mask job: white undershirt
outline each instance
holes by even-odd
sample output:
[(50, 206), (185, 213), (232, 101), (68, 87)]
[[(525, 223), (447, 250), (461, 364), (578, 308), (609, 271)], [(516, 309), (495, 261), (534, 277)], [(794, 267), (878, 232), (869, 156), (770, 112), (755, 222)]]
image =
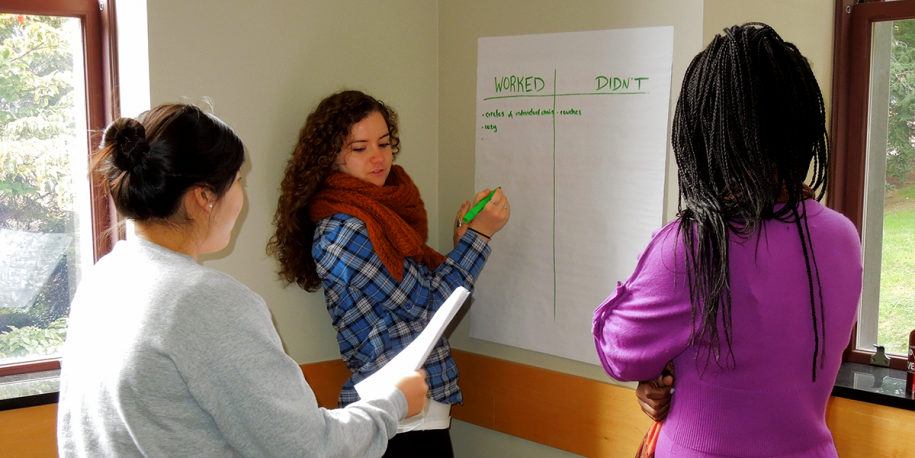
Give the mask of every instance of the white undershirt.
[(397, 429), (397, 433), (424, 430), (446, 429), (450, 427), (450, 413), (451, 405), (438, 402), (432, 399), (427, 399), (423, 411), (416, 415), (400, 421)]

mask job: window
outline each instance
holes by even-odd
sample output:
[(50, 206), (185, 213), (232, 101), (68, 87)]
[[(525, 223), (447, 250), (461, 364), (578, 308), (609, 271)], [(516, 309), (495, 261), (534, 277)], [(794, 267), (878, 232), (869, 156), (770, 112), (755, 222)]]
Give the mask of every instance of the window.
[[(0, 0), (0, 376), (59, 368), (57, 349), (64, 339), (69, 306), (82, 272), (110, 249), (120, 234), (108, 229), (117, 227), (115, 216), (97, 183), (89, 183), (87, 172), (90, 152), (97, 146), (103, 128), (115, 116), (111, 93), (114, 86), (112, 24), (114, 1), (80, 0)], [(0, 385), (0, 398), (5, 397)]]
[(857, 226), (862, 236), (864, 255), (864, 286), (858, 321), (846, 354), (848, 360), (869, 364), (875, 345), (884, 346), (891, 359), (891, 367), (904, 369), (908, 346), (908, 335), (915, 327), (915, 179), (915, 1), (854, 3), (850, 0), (837, 0), (835, 78), (833, 100), (833, 160), (828, 198), (830, 206), (846, 214)]

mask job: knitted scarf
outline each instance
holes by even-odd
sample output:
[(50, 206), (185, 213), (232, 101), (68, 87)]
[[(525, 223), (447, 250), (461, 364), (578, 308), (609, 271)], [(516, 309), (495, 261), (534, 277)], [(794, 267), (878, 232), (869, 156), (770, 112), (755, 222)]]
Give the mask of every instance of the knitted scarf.
[(343, 173), (334, 173), (327, 177), (311, 200), (309, 213), (311, 220), (315, 222), (338, 213), (346, 214), (357, 218), (365, 223), (374, 249), (385, 267), (398, 282), (403, 280), (403, 264), (406, 257), (425, 264), (429, 268), (435, 270), (446, 258), (427, 245), (428, 231), (427, 214), (418, 189), (402, 167), (394, 164), (385, 184), (381, 187)]

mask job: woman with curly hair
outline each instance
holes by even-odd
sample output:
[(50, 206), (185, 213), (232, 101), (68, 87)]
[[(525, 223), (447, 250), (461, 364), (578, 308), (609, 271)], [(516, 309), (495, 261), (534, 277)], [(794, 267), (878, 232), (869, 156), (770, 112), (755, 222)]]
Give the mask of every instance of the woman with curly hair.
[[(862, 282), (862, 261), (858, 233), (849, 219), (819, 203), (826, 180), (828, 149), (823, 99), (810, 65), (796, 48), (763, 23), (730, 27), (693, 59), (685, 74), (673, 121), (672, 143), (679, 171), (680, 205), (678, 219), (658, 231), (640, 257), (634, 273), (594, 313), (593, 332), (602, 366), (616, 379), (633, 381), (657, 379), (672, 360), (674, 381), (666, 375), (659, 384), (675, 384), (667, 415), (657, 437), (655, 457), (837, 457), (837, 452), (825, 420), (826, 407), (855, 318)], [(654, 419), (664, 418), (664, 406)], [(810, 184), (804, 184), (812, 165)]]
[[(509, 219), (509, 202), (500, 189), (496, 189), (489, 203), (468, 225), (460, 222), (472, 204), (466, 201), (457, 213), (453, 237), (455, 248), (445, 256), (425, 244), (428, 236), (426, 211), (418, 189), (402, 167), (392, 164), (400, 149), (396, 112), (381, 102), (359, 91), (344, 91), (325, 98), (307, 118), (287, 167), (274, 221), (277, 230), (268, 245), (268, 252), (279, 260), (281, 279), (313, 292), (323, 285), (327, 308), (337, 333), (341, 356), (353, 374), (344, 385), (338, 402), (341, 408), (360, 399), (353, 386), (381, 368), (411, 342), (457, 286), (471, 289), (490, 251), (488, 241)], [(453, 456), (449, 432), (451, 404), (462, 402), (457, 370), (447, 340), (442, 336), (424, 365), (431, 398), (420, 415), (402, 421), (395, 437), (390, 441), (387, 456)], [(474, 205), (490, 193), (489, 189), (476, 194)]]

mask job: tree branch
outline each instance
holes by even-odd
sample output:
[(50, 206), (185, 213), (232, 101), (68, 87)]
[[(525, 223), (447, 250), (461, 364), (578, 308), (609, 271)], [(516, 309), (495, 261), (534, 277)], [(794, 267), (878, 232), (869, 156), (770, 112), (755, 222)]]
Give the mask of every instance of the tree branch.
[(43, 44), (41, 44), (25, 52), (21, 55), (20, 56), (10, 60), (12, 61), (10, 62), (15, 62), (22, 59), (26, 56), (34, 52), (46, 47), (50, 49), (50, 46)]

